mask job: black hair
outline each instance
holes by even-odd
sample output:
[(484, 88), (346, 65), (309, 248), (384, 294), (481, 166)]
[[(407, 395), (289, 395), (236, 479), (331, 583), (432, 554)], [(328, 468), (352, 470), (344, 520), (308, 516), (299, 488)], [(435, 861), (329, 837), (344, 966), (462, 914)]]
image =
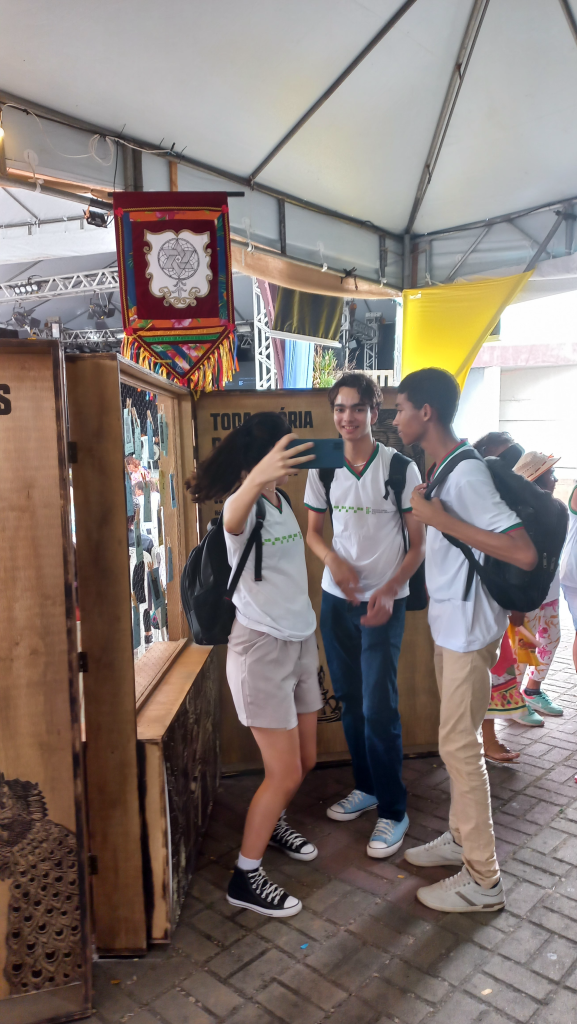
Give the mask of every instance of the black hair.
[(494, 455), (494, 449), (504, 446), (508, 447), (514, 443), (512, 436), (507, 432), (491, 431), (476, 441), (472, 446), (484, 457), (490, 455)]
[(268, 453), (280, 439), (291, 431), (286, 418), (279, 413), (273, 412), (260, 412), (250, 416), (241, 426), (229, 432), (205, 460), (201, 462), (196, 472), (184, 483), (194, 502), (203, 502), (224, 497), (231, 493), (240, 482), (244, 473), (250, 472)]
[(343, 387), (354, 389), (358, 392), (361, 404), (366, 404), (372, 409), (379, 409), (382, 401), (382, 393), (380, 387), (372, 378), (365, 374), (360, 372), (346, 372), (339, 377), (328, 391), (328, 397), (331, 407), (334, 408), (339, 392)]
[(443, 369), (435, 367), (430, 367), (411, 372), (403, 378), (398, 386), (398, 392), (406, 395), (408, 400), (415, 408), (421, 410), (426, 403), (435, 411), (439, 421), (442, 425), (447, 427), (451, 425), (458, 407), (460, 396), (459, 384), (453, 375)]

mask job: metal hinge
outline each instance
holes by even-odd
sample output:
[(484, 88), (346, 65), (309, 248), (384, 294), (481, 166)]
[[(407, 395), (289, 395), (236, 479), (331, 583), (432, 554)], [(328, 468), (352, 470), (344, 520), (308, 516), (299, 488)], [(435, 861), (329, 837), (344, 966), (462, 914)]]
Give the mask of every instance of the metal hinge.
[(78, 654), (78, 671), (82, 673), (88, 673), (88, 657), (87, 652), (79, 651)]
[(77, 464), (78, 460), (78, 446), (76, 441), (69, 440), (67, 445), (68, 451), (68, 460), (69, 464)]
[(96, 854), (90, 853), (88, 855), (88, 875), (93, 876), (98, 875), (99, 871), (98, 862), (98, 857)]

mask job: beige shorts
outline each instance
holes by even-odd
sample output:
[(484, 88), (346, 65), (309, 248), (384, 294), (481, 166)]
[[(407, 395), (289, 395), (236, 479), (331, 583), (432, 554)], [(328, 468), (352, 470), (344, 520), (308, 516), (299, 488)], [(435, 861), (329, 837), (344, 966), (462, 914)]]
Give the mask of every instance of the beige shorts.
[(290, 730), (298, 725), (297, 715), (321, 710), (322, 702), (318, 679), (318, 651), (315, 633), (302, 641), (278, 639), (269, 634), (246, 627), (235, 619), (229, 640), (227, 656), (227, 677), (238, 716), (242, 724), (253, 727)]

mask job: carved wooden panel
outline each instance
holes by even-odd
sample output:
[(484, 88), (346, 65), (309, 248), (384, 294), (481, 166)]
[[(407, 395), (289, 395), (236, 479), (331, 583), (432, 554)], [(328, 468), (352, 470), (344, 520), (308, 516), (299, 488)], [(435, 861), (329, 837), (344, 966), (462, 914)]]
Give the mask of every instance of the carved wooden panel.
[(189, 644), (178, 657), (138, 715), (137, 724), (140, 754), (141, 787), (145, 834), (145, 880), (150, 940), (154, 942), (167, 942), (176, 923), (193, 872), (197, 854), (215, 796), (219, 778), (219, 719), (217, 649)]

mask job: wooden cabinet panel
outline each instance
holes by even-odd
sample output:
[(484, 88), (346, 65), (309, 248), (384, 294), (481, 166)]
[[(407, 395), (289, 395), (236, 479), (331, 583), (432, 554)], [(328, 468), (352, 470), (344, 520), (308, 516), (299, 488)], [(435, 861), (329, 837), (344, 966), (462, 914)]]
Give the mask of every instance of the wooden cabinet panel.
[(24, 1024), (82, 1016), (90, 1012), (91, 952), (86, 863), (86, 839), (80, 747), (79, 690), (71, 535), (61, 359), (57, 342), (0, 341), (0, 391), (4, 398), (0, 423), (2, 514), (0, 518), (0, 827), (0, 1020), (5, 1024)]
[(83, 650), (88, 654), (88, 671), (84, 676), (87, 787), (91, 851), (98, 859), (98, 872), (92, 879), (95, 936), (98, 949), (109, 953), (143, 952), (146, 948), (146, 925), (143, 888), (140, 814), (138, 804), (135, 691), (130, 604), (130, 585), (118, 358), (113, 354), (68, 356), (66, 366), (71, 441), (76, 443), (77, 461), (72, 467), (76, 530), (77, 575)]

